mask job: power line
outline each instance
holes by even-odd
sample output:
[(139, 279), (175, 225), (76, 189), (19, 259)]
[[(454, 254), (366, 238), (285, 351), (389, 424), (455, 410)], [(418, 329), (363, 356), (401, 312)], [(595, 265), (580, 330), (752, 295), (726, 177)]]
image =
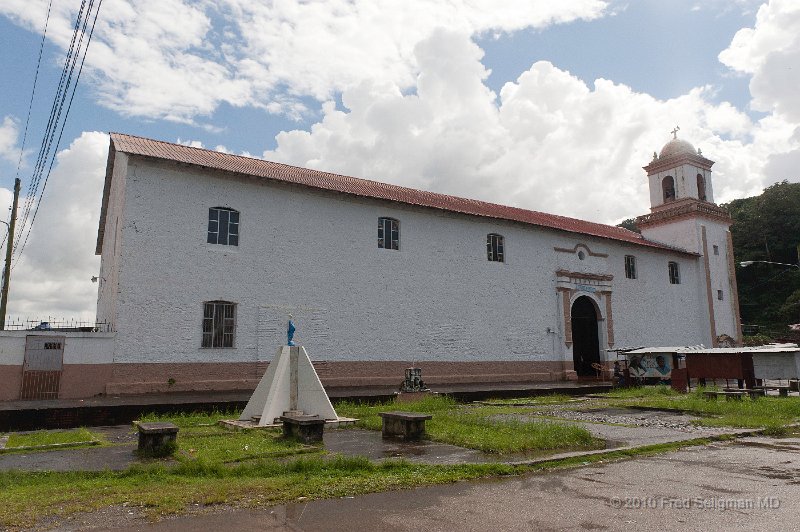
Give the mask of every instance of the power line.
[[(56, 92), (34, 172), (29, 185), (21, 231), (27, 231), (20, 247), (19, 240), (14, 247), (18, 262), (28, 240), (41, 204), (69, 114), (81, 74), (103, 0), (99, 0), (84, 47), (83, 42), (94, 5), (95, 0), (90, 0), (87, 8), (86, 0), (82, 0), (81, 6), (78, 13), (72, 39), (67, 54), (58, 87)], [(79, 56), (81, 61), (73, 84), (72, 80)], [(67, 104), (63, 119), (61, 117), (65, 101)], [(37, 190), (44, 175), (41, 193)], [(58, 128), (58, 137), (53, 144), (53, 139)], [(66, 98), (69, 92), (68, 103)], [(48, 158), (50, 163), (46, 165)], [(70, 94), (70, 84), (72, 89)], [(45, 175), (45, 165), (47, 170)]]
[[(18, 178), (24, 151), (30, 119), (33, 104), (35, 95), (39, 71), (40, 69), (42, 55), (48, 27), (52, 4), (52, 0), (50, 0), (47, 11), (40, 48), (37, 61), (31, 96), (29, 103), (25, 125), (15, 176), (15, 178)], [(4, 237), (3, 244), (5, 241)]]
[[(38, 193), (38, 187), (44, 164), (49, 154), (50, 148), (57, 123), (59, 104), (65, 96), (65, 82), (69, 84), (71, 80), (71, 75), (74, 63), (71, 58), (75, 56), (75, 45), (84, 11), (86, 0), (82, 0), (81, 6), (77, 16), (72, 37), (63, 66), (58, 86), (56, 90), (47, 123), (30, 182), (27, 190), (22, 219), (21, 232), (25, 229), (33, 203)], [(18, 242), (15, 246), (15, 252), (18, 245)]]
[[(92, 37), (100, 7), (103, 0), (99, 0), (98, 7), (93, 20), (91, 28), (83, 54), (76, 79), (73, 85), (67, 108), (55, 146), (45, 178), (42, 187), (41, 193), (38, 198), (25, 238), (18, 254), (18, 261), (21, 256), (29, 237), (39, 209), (54, 163), (56, 154), (61, 141), (67, 117), (68, 117), (84, 64), (89, 45)], [(90, 11), (94, 0), (90, 2), (88, 14)], [(88, 17), (84, 25), (84, 32), (88, 21)]]

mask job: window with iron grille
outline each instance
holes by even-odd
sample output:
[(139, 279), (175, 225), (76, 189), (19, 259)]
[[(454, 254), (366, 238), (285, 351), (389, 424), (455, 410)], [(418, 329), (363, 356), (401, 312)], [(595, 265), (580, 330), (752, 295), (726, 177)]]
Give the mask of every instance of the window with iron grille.
[(636, 264), (636, 260), (635, 256), (625, 255), (624, 259), (625, 271), (626, 278), (631, 279), (637, 279)]
[(678, 263), (674, 262), (669, 262), (668, 264), (669, 280), (670, 284), (680, 284), (680, 280), (679, 267)]
[(378, 246), (379, 248), (399, 250), (399, 221), (395, 219), (386, 217), (380, 217), (378, 220)]
[(238, 246), (239, 211), (221, 207), (209, 208), (208, 235), (207, 242), (211, 244), (220, 244), (225, 245)]
[(206, 348), (227, 348), (234, 347), (234, 338), (236, 314), (236, 304), (224, 301), (213, 301), (204, 303), (203, 334), (201, 347)]
[(497, 234), (487, 234), (487, 255), (488, 261), (500, 262), (504, 262), (504, 236)]

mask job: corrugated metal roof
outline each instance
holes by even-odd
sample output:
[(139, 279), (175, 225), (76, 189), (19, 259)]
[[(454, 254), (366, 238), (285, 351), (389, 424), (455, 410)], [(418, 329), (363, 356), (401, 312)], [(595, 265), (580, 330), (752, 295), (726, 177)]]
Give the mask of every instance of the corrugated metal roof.
[[(117, 133), (111, 133), (111, 151), (117, 151), (132, 155), (177, 162), (320, 189), (477, 216), (512, 221), (623, 242), (696, 256), (695, 253), (647, 240), (638, 233), (622, 228), (561, 216), (399, 186), (262, 160)], [(110, 152), (96, 252), (101, 253), (104, 222), (114, 158)]]
[(789, 344), (772, 344), (761, 346), (754, 346), (723, 348), (707, 348), (703, 345), (693, 346), (659, 347), (645, 347), (623, 353), (620, 354), (632, 355), (654, 353), (706, 354), (725, 354), (748, 353), (770, 354), (777, 353), (794, 353), (800, 351), (800, 347), (796, 344), (787, 343)]

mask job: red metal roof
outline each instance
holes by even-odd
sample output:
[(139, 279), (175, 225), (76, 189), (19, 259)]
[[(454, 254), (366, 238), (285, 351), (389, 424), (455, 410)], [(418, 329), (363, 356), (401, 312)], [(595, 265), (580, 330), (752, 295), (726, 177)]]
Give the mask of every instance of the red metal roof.
[(415, 189), (262, 160), (117, 133), (110, 133), (111, 142), (98, 238), (97, 253), (101, 253), (104, 222), (115, 152), (182, 163), (343, 193), (483, 217), (519, 222), (573, 233), (626, 242), (649, 247), (685, 253), (690, 252), (647, 240), (638, 233), (622, 228), (582, 220)]

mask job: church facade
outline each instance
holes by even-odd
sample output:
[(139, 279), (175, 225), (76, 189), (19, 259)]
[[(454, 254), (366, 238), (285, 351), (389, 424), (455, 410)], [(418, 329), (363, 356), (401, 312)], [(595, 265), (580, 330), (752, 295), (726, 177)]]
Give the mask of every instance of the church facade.
[(719, 338), (734, 342), (741, 339), (729, 215), (713, 203), (711, 162), (685, 141), (673, 138), (645, 169), (650, 183), (652, 212), (638, 219), (642, 234), (615, 227), (120, 134), (112, 134), (97, 244), (101, 261), (96, 319), (110, 323), (116, 335), (112, 364), (85, 370), (97, 372), (98, 393), (139, 393), (172, 391), (252, 389), (285, 337), (289, 315), (297, 326), (295, 341), (307, 348), (326, 387), (399, 386), (405, 366), (419, 365), (428, 384), (550, 381), (595, 375), (592, 365), (609, 361), (608, 349), (625, 346), (718, 344)]

